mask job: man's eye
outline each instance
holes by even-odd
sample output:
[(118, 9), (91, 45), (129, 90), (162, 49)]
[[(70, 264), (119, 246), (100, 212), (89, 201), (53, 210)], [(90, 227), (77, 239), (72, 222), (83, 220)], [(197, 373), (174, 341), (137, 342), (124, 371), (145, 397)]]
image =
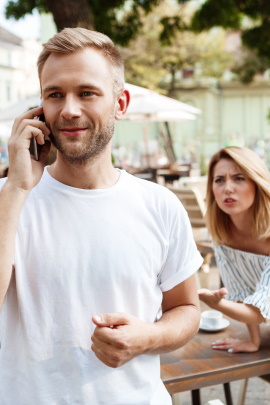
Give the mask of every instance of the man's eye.
[(84, 91), (82, 92), (81, 93), (82, 98), (83, 97), (92, 96), (94, 93), (90, 91)]
[(52, 93), (48, 96), (51, 98), (60, 98), (61, 97), (61, 93), (57, 92), (53, 93)]

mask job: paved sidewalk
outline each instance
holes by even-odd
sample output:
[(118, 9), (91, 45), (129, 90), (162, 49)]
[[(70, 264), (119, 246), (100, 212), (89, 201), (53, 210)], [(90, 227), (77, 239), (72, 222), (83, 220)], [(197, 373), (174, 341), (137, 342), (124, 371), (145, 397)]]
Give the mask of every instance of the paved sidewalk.
[[(249, 378), (248, 382), (245, 400), (245, 405), (270, 405), (270, 384), (257, 377)], [(201, 389), (201, 404), (204, 405), (210, 400), (219, 399), (226, 405), (224, 392), (222, 384), (213, 386)], [(237, 381), (230, 383), (233, 402), (233, 405), (240, 405), (238, 402), (238, 397), (242, 382)], [(217, 289), (219, 286), (219, 277), (217, 268), (215, 266), (211, 266), (210, 289)], [(190, 405), (192, 404), (190, 392), (185, 392), (180, 394), (180, 398), (179, 405)]]

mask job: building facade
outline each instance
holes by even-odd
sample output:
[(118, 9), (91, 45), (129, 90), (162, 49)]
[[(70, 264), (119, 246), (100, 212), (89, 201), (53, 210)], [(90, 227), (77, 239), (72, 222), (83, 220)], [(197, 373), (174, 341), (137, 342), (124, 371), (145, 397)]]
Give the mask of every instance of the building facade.
[(228, 81), (220, 81), (214, 80), (201, 82), (193, 80), (182, 83), (178, 85), (176, 93), (178, 99), (201, 109), (202, 113), (197, 122), (195, 133), (186, 134), (187, 137), (197, 140), (197, 145), (198, 149), (207, 159), (219, 148), (225, 146), (234, 145), (250, 147), (263, 156), (270, 166), (270, 81), (265, 73), (263, 77), (257, 77), (251, 84), (246, 85), (234, 80)]
[(39, 85), (36, 66), (37, 57), (41, 50), (41, 44), (35, 40), (30, 39), (24, 40), (6, 30), (6, 29), (0, 27), (0, 111), (7, 108), (28, 97), (39, 92)]

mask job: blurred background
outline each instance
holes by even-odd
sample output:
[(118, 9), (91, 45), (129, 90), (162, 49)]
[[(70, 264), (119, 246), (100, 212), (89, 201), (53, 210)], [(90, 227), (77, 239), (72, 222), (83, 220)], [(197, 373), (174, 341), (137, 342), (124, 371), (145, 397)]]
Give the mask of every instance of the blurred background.
[(97, 30), (109, 35), (117, 44), (125, 62), (126, 70), (126, 81), (130, 86), (133, 102), (125, 120), (116, 123), (113, 150), (113, 161), (116, 166), (125, 168), (131, 172), (167, 169), (167, 176), (203, 176), (210, 156), (220, 147), (231, 145), (247, 146), (255, 150), (270, 167), (270, 38), (268, 34), (268, 21), (270, 14), (270, 4), (268, 0), (249, 1), (223, 0), (189, 0), (184, 1), (170, 0), (75, 0), (22, 0), (12, 1), (0, 0), (0, 165), (8, 164), (7, 144), (14, 118), (30, 108), (39, 104), (40, 95), (36, 66), (36, 60), (44, 42), (61, 28), (79, 26)]

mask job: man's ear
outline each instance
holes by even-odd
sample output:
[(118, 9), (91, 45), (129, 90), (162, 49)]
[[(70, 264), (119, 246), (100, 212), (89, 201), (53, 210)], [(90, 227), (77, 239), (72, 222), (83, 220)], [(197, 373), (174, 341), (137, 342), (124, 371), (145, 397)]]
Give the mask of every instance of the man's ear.
[(130, 100), (130, 94), (128, 90), (123, 90), (121, 94), (119, 95), (118, 96), (116, 104), (115, 119), (116, 120), (121, 120), (123, 117), (128, 107)]

